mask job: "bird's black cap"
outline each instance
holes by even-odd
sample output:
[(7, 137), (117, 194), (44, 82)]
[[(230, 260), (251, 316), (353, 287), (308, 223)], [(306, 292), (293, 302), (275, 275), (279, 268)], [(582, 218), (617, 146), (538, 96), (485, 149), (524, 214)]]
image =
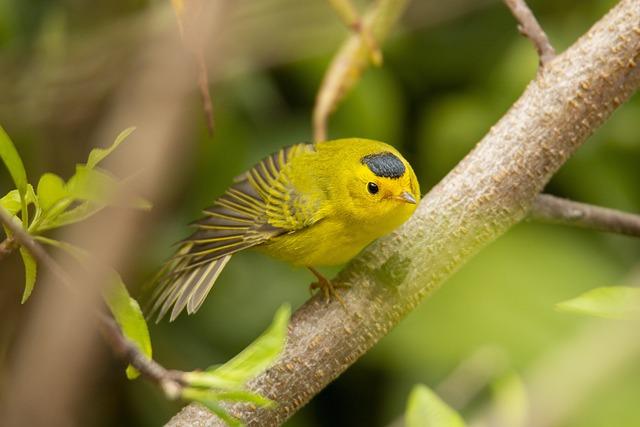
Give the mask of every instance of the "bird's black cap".
[(382, 152), (380, 153), (370, 154), (363, 157), (362, 156), (361, 163), (367, 165), (369, 168), (376, 176), (395, 179), (399, 178), (404, 175), (406, 169), (404, 164), (397, 156), (390, 152)]

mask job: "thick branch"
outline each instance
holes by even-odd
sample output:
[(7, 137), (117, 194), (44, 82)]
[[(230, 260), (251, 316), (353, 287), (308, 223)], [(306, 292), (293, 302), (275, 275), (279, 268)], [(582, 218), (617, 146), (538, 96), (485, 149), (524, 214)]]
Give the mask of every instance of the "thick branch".
[[(534, 200), (554, 173), (610, 114), (640, 86), (640, 10), (640, 0), (623, 0), (569, 49), (546, 66), (507, 113), (460, 164), (424, 198), (411, 220), (389, 236), (378, 240), (353, 261), (335, 280), (352, 286), (342, 294), (347, 310), (335, 301), (326, 305), (319, 296), (313, 297), (294, 314), (290, 326), (287, 346), (280, 360), (271, 368), (249, 383), (250, 389), (277, 401), (275, 409), (259, 409), (234, 404), (229, 409), (250, 425), (278, 425), (294, 414), (297, 410), (365, 353), (424, 298), (440, 286), (452, 273), (481, 249), (526, 217)], [(196, 405), (190, 405), (170, 421), (169, 425), (223, 425), (211, 413)]]
[(528, 38), (532, 42), (538, 53), (541, 67), (549, 61), (553, 59), (556, 55), (555, 51), (546, 34), (540, 25), (532, 12), (524, 0), (504, 0), (506, 5), (519, 23), (518, 28), (521, 34)]
[[(124, 337), (119, 327), (112, 318), (100, 312), (96, 311), (95, 313), (100, 323), (100, 328), (103, 335), (112, 348), (115, 354), (123, 360), (136, 368), (142, 375), (161, 386), (169, 398), (177, 398), (181, 386), (179, 373), (169, 371), (144, 355), (135, 344)], [(59, 281), (73, 290), (72, 280), (67, 274), (45, 250), (22, 227), (18, 222), (14, 221), (4, 208), (0, 207), (0, 223), (4, 224), (13, 234), (13, 241), (27, 249), (40, 265), (45, 266), (54, 274)]]
[(640, 237), (640, 216), (611, 209), (581, 203), (541, 193), (535, 200), (532, 206), (530, 215), (531, 219), (538, 221), (574, 226), (636, 237)]

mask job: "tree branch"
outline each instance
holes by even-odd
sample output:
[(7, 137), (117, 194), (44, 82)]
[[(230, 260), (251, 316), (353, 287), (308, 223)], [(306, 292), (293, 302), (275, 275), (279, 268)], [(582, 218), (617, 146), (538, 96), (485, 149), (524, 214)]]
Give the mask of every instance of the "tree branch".
[(543, 67), (556, 56), (555, 51), (543, 29), (542, 29), (534, 15), (524, 0), (504, 0), (506, 5), (519, 23), (518, 28), (521, 34), (526, 37), (532, 42), (538, 53), (540, 64)]
[(183, 377), (183, 372), (174, 370), (168, 370), (154, 360), (149, 358), (141, 352), (135, 344), (124, 337), (119, 327), (112, 318), (101, 313), (99, 316), (101, 323), (100, 328), (103, 336), (109, 344), (117, 357), (134, 367), (140, 372), (142, 376), (155, 383), (162, 389), (166, 397), (173, 400), (180, 397), (182, 388), (185, 384)]
[[(171, 371), (166, 369), (153, 360), (144, 355), (137, 346), (126, 338), (114, 320), (110, 317), (97, 310), (93, 312), (98, 319), (101, 332), (116, 355), (124, 361), (135, 367), (142, 375), (160, 386), (168, 397), (172, 399), (179, 397), (179, 392), (182, 386), (181, 372)], [(69, 276), (32, 236), (17, 222), (13, 220), (10, 214), (0, 206), (0, 222), (13, 234), (12, 241), (28, 250), (31, 255), (37, 260), (39, 264), (44, 266), (54, 274), (58, 280), (73, 291), (73, 282)]]
[[(249, 383), (249, 389), (276, 401), (278, 405), (272, 409), (258, 409), (242, 405), (230, 405), (227, 409), (250, 425), (268, 426), (281, 424), (372, 347), (425, 297), (433, 292), (458, 268), (484, 247), (526, 217), (534, 200), (554, 173), (575, 151), (640, 85), (640, 0), (623, 0), (569, 49), (550, 63), (529, 85), (521, 97), (473, 150), (437, 185), (425, 196), (412, 218), (392, 234), (375, 242), (347, 266), (335, 280), (352, 286), (341, 294), (348, 310), (335, 301), (326, 305), (319, 296), (312, 297), (293, 316), (284, 353), (276, 364)], [(197, 405), (188, 405), (168, 423), (172, 426), (191, 425), (224, 425), (215, 416)]]
[[(354, 34), (344, 42), (333, 58), (326, 71), (317, 94), (312, 116), (314, 141), (321, 141), (326, 140), (328, 119), (339, 103), (358, 81), (372, 59), (374, 64), (376, 55), (372, 53), (371, 41), (359, 34)], [(378, 47), (388, 34), (392, 26), (399, 18), (407, 6), (408, 0), (380, 0), (371, 6), (370, 10), (366, 13), (360, 25), (364, 27), (364, 34), (370, 34)]]
[(70, 281), (67, 275), (39, 244), (27, 232), (4, 208), (0, 206), (0, 222), (12, 233), (12, 237), (7, 239), (13, 242), (11, 250), (15, 250), (20, 245), (24, 247), (40, 264), (46, 266), (58, 279), (61, 283), (68, 284)]
[(577, 202), (545, 194), (540, 194), (533, 203), (530, 214), (530, 218), (537, 221), (573, 226), (607, 232), (622, 234), (635, 237), (640, 237), (640, 216), (615, 210)]

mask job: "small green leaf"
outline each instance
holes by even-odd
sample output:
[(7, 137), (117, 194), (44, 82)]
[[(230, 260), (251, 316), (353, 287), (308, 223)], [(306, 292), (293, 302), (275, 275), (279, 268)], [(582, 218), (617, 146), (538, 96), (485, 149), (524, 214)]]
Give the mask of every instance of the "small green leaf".
[(42, 236), (37, 235), (32, 238), (37, 241), (41, 243), (49, 245), (64, 251), (71, 255), (74, 259), (80, 263), (86, 263), (89, 261), (90, 257), (89, 253), (85, 250), (77, 246), (67, 242), (56, 240)]
[(41, 176), (37, 186), (37, 196), (40, 202), (40, 206), (44, 211), (48, 211), (55, 204), (62, 199), (68, 196), (65, 183), (63, 179), (57, 175), (52, 173), (46, 173)]
[(26, 193), (27, 181), (26, 173), (21, 159), (13, 143), (2, 127), (0, 125), (0, 157), (5, 164), (20, 194), (24, 195)]
[(104, 208), (104, 205), (98, 203), (86, 201), (81, 203), (69, 210), (47, 216), (46, 218), (38, 229), (40, 231), (57, 228), (79, 222), (85, 220)]
[(185, 374), (185, 380), (193, 386), (229, 388), (241, 388), (251, 378), (263, 371), (277, 359), (284, 348), (290, 314), (290, 305), (283, 305), (278, 310), (270, 327), (258, 338), (234, 358), (222, 365), (210, 368), (204, 372), (190, 372)]
[(0, 125), (0, 157), (5, 164), (15, 184), (21, 199), (21, 205), (23, 224), (26, 227), (28, 223), (28, 214), (26, 196), (28, 182), (25, 169), (21, 159), (13, 143), (2, 127)]
[[(42, 209), (39, 200), (33, 187), (30, 183), (29, 185), (28, 183), (26, 193), (26, 202), (27, 206), (31, 204), (35, 205), (35, 214), (33, 219), (32, 224), (40, 219), (42, 213)], [(29, 229), (29, 227), (26, 228)]]
[(25, 272), (25, 286), (21, 303), (25, 303), (31, 294), (34, 287), (37, 275), (37, 266), (35, 261), (31, 255), (27, 250), (22, 247), (20, 247), (19, 251), (23, 261)]
[(96, 148), (91, 151), (89, 155), (87, 160), (86, 167), (91, 169), (95, 168), (98, 164), (100, 162), (109, 155), (137, 128), (133, 127), (129, 127), (123, 131), (117, 136), (115, 141), (110, 147), (106, 148)]
[[(148, 327), (139, 305), (135, 299), (131, 298), (121, 278), (114, 271), (114, 277), (110, 286), (105, 290), (104, 295), (105, 301), (126, 338), (130, 340), (137, 345), (140, 350), (148, 357), (152, 358), (152, 350)], [(140, 373), (129, 365), (126, 372), (128, 379), (135, 379)]]
[[(22, 208), (22, 200), (19, 193), (17, 189), (15, 189), (6, 194), (4, 197), (0, 198), (0, 205), (7, 210), (10, 214), (15, 216)], [(36, 204), (36, 210), (39, 211), (38, 201), (32, 186), (28, 184), (24, 200), (25, 200), (27, 206), (31, 204)]]
[(557, 310), (589, 315), (599, 317), (614, 319), (622, 319), (640, 315), (640, 288), (617, 286), (615, 287), (603, 287), (590, 290), (575, 298), (555, 305)]
[[(78, 200), (90, 201), (103, 204), (107, 204), (111, 202), (120, 184), (117, 179), (107, 172), (100, 169), (93, 169), (83, 165), (77, 165), (75, 174), (69, 180), (67, 184), (67, 190), (70, 196)], [(147, 210), (151, 208), (151, 203), (140, 197), (134, 197), (132, 200), (128, 201), (127, 205), (135, 208)]]
[(181, 396), (183, 399), (197, 402), (203, 405), (225, 422), (228, 425), (234, 427), (240, 427), (244, 426), (243, 422), (232, 416), (220, 405), (220, 401), (216, 398), (216, 393), (212, 391), (188, 387), (185, 387), (182, 392)]
[(464, 427), (465, 423), (461, 417), (432, 391), (427, 387), (421, 384), (415, 386), (410, 393), (405, 414), (405, 423), (406, 427)]
[(66, 187), (67, 191), (71, 197), (80, 200), (86, 200), (91, 201), (104, 202), (110, 198), (118, 184), (116, 179), (111, 175), (104, 171), (90, 168), (80, 164), (76, 166), (76, 172), (69, 180)]
[(0, 205), (12, 215), (16, 215), (21, 209), (21, 200), (20, 195), (17, 189), (15, 189), (6, 194), (5, 196), (0, 199)]
[(229, 361), (222, 365), (215, 368), (215, 372), (219, 375), (243, 383), (264, 370), (277, 359), (284, 348), (287, 333), (287, 329), (291, 311), (290, 306), (285, 304), (278, 309), (270, 326), (264, 333), (244, 350)]

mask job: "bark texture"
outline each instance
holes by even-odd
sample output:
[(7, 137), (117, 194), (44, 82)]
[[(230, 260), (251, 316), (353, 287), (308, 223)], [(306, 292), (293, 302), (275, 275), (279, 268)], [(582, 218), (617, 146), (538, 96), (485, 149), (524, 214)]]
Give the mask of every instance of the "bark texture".
[[(640, 0), (623, 0), (566, 51), (548, 62), (520, 98), (469, 154), (424, 198), (412, 219), (391, 235), (378, 241), (359, 256), (338, 276), (337, 281), (351, 285), (350, 289), (342, 294), (348, 310), (335, 301), (327, 306), (318, 295), (305, 303), (295, 314), (290, 325), (288, 341), (284, 354), (274, 366), (250, 382), (249, 388), (278, 402), (276, 409), (258, 409), (245, 405), (229, 405), (229, 410), (249, 425), (271, 426), (281, 424), (374, 345), (426, 296), (435, 290), (459, 267), (481, 249), (526, 216), (534, 200), (554, 173), (571, 155), (640, 85)], [(208, 411), (196, 405), (188, 405), (169, 422), (170, 426), (215, 426), (224, 424)]]

